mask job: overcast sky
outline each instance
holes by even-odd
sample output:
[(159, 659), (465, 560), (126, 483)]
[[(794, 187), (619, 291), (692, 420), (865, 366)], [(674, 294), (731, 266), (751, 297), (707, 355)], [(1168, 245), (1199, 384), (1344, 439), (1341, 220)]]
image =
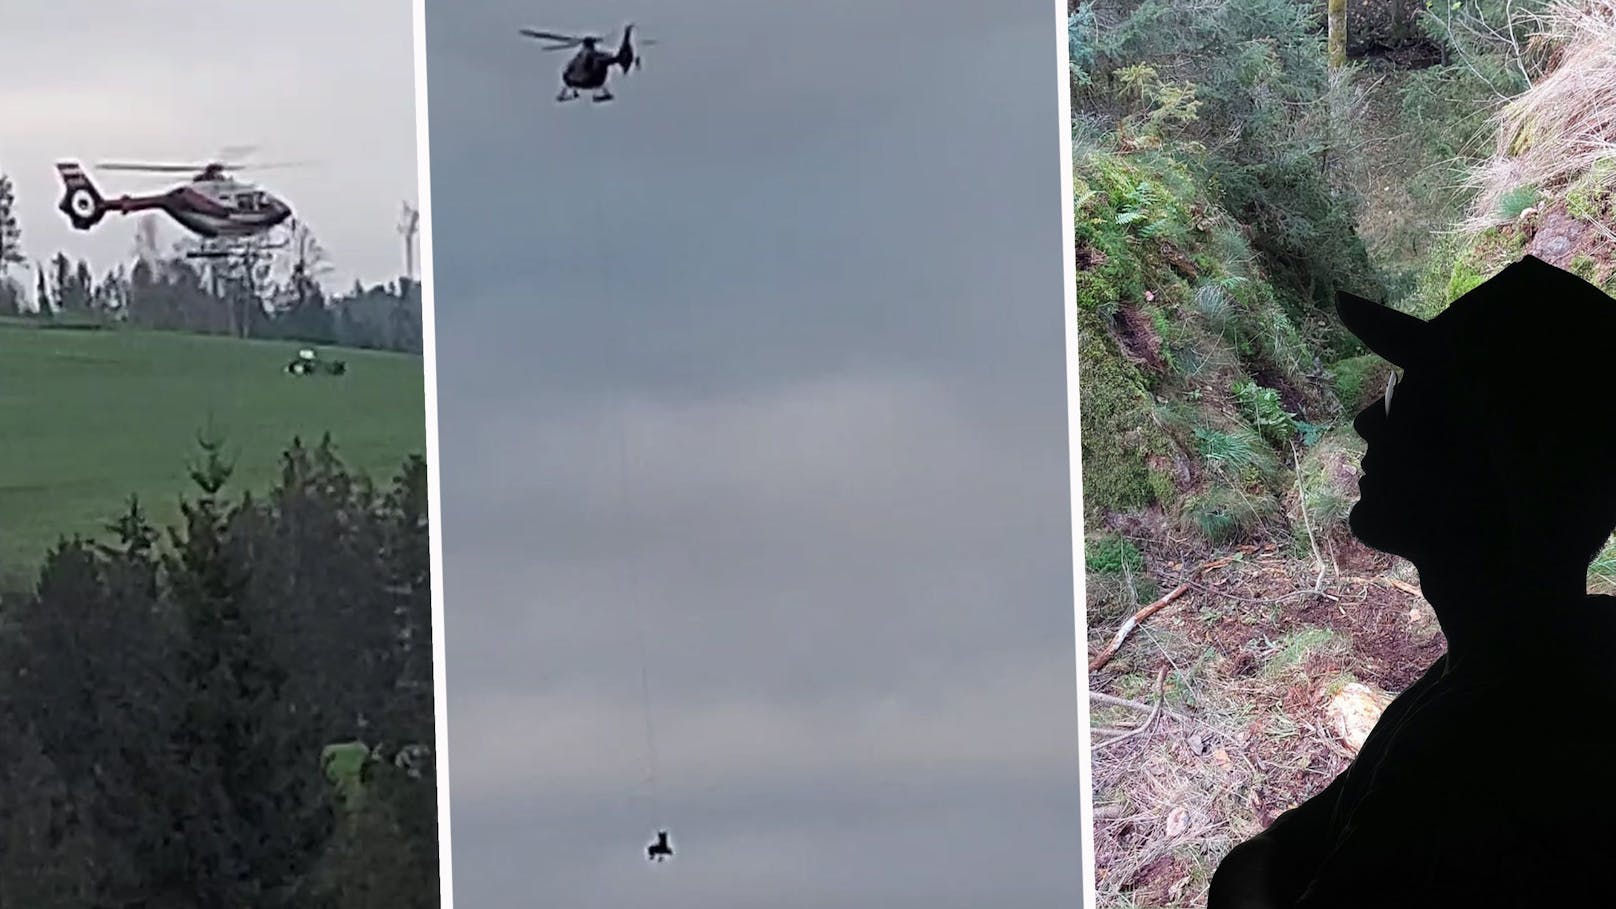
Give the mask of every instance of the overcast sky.
[[(869, 0), (856, 4), (694, 0), (638, 6), (618, 0), (427, 0), (455, 898), (460, 906), (700, 909), (1077, 907), (1081, 894), (1078, 752), (1063, 330), (1058, 15), (1047, 0)], [(610, 32), (632, 18), (654, 39), (643, 69), (613, 80), (616, 102), (554, 104), (564, 54), (543, 54), (517, 27)], [(658, 824), (667, 824), (679, 855), (665, 866), (647, 864), (643, 849)]]
[[(63, 192), (53, 167), (57, 160), (205, 162), (231, 147), (256, 146), (250, 162), (311, 162), (307, 168), (240, 173), (282, 197), (314, 231), (333, 261), (332, 283), (345, 288), (357, 277), (368, 283), (394, 280), (403, 270), (403, 241), (396, 231), (403, 201), (416, 201), (417, 182), (411, 0), (288, 0), (269, 5), (211, 4), (174, 0), (110, 3), (99, 0), (5, 0), (0, 39), (6, 75), (0, 82), (0, 169), (14, 182), (26, 253), (39, 261), (61, 252), (91, 261), (98, 275), (133, 256), (135, 220), (112, 214), (90, 233), (74, 232), (56, 206)], [(174, 185), (176, 176), (91, 172), (104, 194), (153, 192)], [(178, 224), (161, 220), (163, 248), (183, 236)]]

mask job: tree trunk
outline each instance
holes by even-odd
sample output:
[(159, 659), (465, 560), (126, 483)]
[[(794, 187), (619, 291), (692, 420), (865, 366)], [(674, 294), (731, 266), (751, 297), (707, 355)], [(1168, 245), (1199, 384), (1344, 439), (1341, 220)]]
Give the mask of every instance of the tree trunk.
[(1342, 67), (1346, 62), (1347, 33), (1346, 0), (1328, 0), (1328, 61), (1331, 69)]
[(1444, 27), (1442, 39), (1440, 43), (1441, 51), (1441, 65), (1448, 66), (1448, 45), (1451, 39), (1451, 4), (1444, 4)]

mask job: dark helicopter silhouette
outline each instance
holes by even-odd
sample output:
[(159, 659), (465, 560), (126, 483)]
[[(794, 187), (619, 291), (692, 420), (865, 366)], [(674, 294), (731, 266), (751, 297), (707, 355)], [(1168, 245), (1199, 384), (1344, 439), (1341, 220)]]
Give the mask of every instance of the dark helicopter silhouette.
[[(577, 53), (569, 60), (562, 72), (562, 89), (555, 100), (562, 102), (578, 98), (582, 89), (594, 91), (593, 100), (597, 102), (609, 101), (614, 97), (606, 86), (611, 67), (616, 64), (626, 75), (631, 65), (640, 68), (641, 63), (632, 43), (633, 23), (624, 27), (622, 40), (615, 51), (608, 52), (599, 48), (605, 39), (598, 36), (572, 36), (520, 28), (520, 34), (535, 39), (554, 42), (542, 49), (548, 51), (579, 48)], [(643, 41), (648, 46), (655, 41)]]

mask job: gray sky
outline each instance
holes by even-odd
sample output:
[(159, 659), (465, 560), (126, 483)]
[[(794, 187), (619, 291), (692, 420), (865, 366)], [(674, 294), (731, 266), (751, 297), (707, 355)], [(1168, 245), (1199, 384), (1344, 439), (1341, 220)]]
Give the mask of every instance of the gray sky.
[[(427, 1), (455, 896), (463, 907), (617, 907), (651, 899), (662, 909), (1044, 907), (1081, 904), (1080, 821), (1064, 356), (1057, 14), (1047, 1), (880, 0), (844, 5), (707, 0), (651, 5), (561, 0), (543, 11), (517, 0)], [(660, 42), (607, 105), (553, 103), (564, 58), (515, 35), (518, 27), (617, 33), (626, 19)], [(642, 849), (658, 823), (670, 827), (678, 857), (649, 866)], [(657, 773), (651, 788), (641, 667), (647, 669)]]
[[(330, 282), (345, 288), (357, 277), (369, 283), (393, 280), (403, 271), (403, 241), (395, 231), (402, 203), (418, 196), (411, 0), (289, 0), (271, 5), (219, 5), (173, 0), (109, 3), (98, 0), (7, 0), (0, 26), (6, 78), (0, 81), (0, 168), (15, 184), (25, 250), (33, 259), (49, 259), (59, 251), (91, 261), (98, 274), (133, 256), (135, 220), (113, 215), (88, 234), (74, 231), (56, 208), (62, 190), (52, 165), (59, 160), (192, 162), (210, 159), (229, 147), (256, 146), (250, 160), (312, 162), (311, 167), (240, 174), (285, 198), (326, 247), (334, 267)], [(91, 172), (104, 194), (153, 192), (177, 182), (174, 176)], [(182, 228), (165, 218), (161, 222), (163, 248), (182, 236)]]

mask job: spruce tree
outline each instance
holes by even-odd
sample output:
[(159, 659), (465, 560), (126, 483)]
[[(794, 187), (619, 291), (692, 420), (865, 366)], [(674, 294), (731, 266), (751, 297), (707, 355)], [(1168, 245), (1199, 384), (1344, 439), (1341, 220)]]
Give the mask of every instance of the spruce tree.
[(0, 173), (0, 276), (4, 276), (11, 265), (23, 263), (26, 259), (22, 252), (21, 239), (22, 235), (20, 225), (15, 210), (15, 197), (13, 184), (8, 176)]
[(255, 507), (250, 497), (231, 510), (222, 497), (232, 472), (218, 440), (201, 439), (204, 458), (191, 472), (200, 494), (182, 505), (184, 531), (172, 530), (165, 574), (185, 633), (177, 668), (187, 702), (186, 721), (178, 733), (180, 751), (211, 776), (212, 799), (193, 834), (212, 841), (197, 884), (210, 905), (294, 906), (303, 896), (308, 874), (330, 832), (331, 811), (319, 773), (317, 734), (283, 697), (289, 679), (258, 627), (262, 622), (246, 608), (252, 572), (250, 541), (236, 534), (239, 519)]

